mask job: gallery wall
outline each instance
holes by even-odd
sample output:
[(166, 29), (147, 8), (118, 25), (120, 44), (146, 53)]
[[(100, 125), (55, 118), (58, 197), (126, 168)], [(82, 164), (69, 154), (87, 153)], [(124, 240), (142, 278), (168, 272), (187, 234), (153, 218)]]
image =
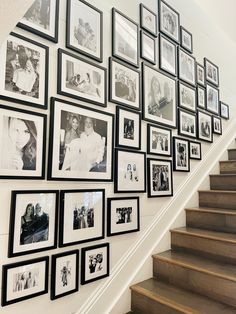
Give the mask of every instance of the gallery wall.
[[(0, 245), (1, 249), (0, 256), (1, 265), (43, 256), (49, 256), (74, 249), (80, 249), (87, 246), (106, 242), (110, 242), (110, 264), (111, 274), (123, 258), (128, 257), (130, 249), (142, 239), (146, 231), (153, 221), (171, 202), (171, 198), (159, 198), (151, 199), (144, 193), (132, 193), (131, 196), (140, 196), (140, 232), (111, 237), (91, 243), (72, 246), (68, 248), (63, 248), (12, 258), (7, 258), (8, 246), (11, 190), (83, 189), (105, 188), (106, 197), (128, 196), (114, 193), (114, 184), (110, 182), (61, 182), (14, 180), (0, 180), (1, 213), (0, 230)], [(212, 24), (199, 8), (193, 0), (189, 1), (180, 0), (176, 1), (168, 1), (180, 14), (181, 24), (193, 34), (193, 53), (199, 63), (203, 64), (203, 58), (207, 57), (219, 66), (220, 72), (220, 99), (230, 105), (230, 114), (232, 121), (236, 115), (234, 107), (236, 96), (234, 85), (236, 74), (234, 70), (236, 63), (234, 57), (236, 50), (236, 45), (223, 34), (217, 26)], [(106, 300), (105, 295), (100, 295), (105, 308), (99, 312), (99, 296), (94, 299), (94, 294), (97, 289), (106, 288), (106, 279), (80, 287), (79, 292), (50, 302), (49, 294), (1, 308), (1, 312), (5, 314), (22, 313), (28, 314), (33, 312), (37, 314), (42, 312), (46, 314), (53, 313), (63, 314), (82, 313), (87, 311), (89, 302), (93, 297), (94, 306), (89, 313), (103, 313), (118, 301), (118, 305), (114, 306), (113, 313), (122, 313), (128, 309), (129, 297), (118, 299), (119, 295), (113, 282), (111, 293), (113, 299)], [(104, 51), (102, 66), (108, 68), (108, 59), (111, 54), (111, 8), (115, 7), (137, 22), (139, 22), (139, 2), (135, 0), (130, 1), (92, 0), (91, 4), (103, 11), (104, 21), (103, 47)], [(66, 1), (61, 0), (60, 7), (59, 32), (59, 41), (57, 45), (37, 36), (17, 28), (14, 31), (50, 47), (49, 58), (49, 96), (58, 97), (56, 90), (57, 72), (57, 49), (62, 48), (68, 51), (65, 47)], [(173, 191), (178, 191), (180, 186), (184, 185), (189, 175), (182, 173), (174, 172), (173, 177), (174, 182)], [(204, 166), (204, 158), (211, 148), (211, 144), (202, 143), (203, 163), (206, 173), (209, 169), (209, 163)], [(146, 122), (142, 121), (142, 135), (141, 150), (146, 151)], [(229, 136), (226, 132), (230, 122), (223, 121), (223, 137), (214, 136), (215, 146), (224, 137), (224, 133)], [(156, 1), (146, 0), (144, 4), (154, 11), (158, 10)], [(108, 102), (107, 108), (100, 109), (105, 112), (115, 113), (115, 104)], [(146, 264), (145, 270), (142, 276), (148, 276), (151, 272), (151, 264), (149, 258)], [(167, 248), (169, 238), (165, 233), (164, 240), (158, 250)], [(199, 161), (191, 161), (191, 172), (199, 166)], [(77, 103), (97, 109), (95, 105), (81, 101)], [(49, 114), (49, 110), (33, 109), (32, 111)], [(76, 102), (65, 96), (60, 96), (59, 98), (69, 101)], [(0, 104), (11, 105), (8, 101), (1, 100)], [(184, 216), (180, 216), (179, 224), (184, 223)], [(18, 108), (28, 108), (22, 105), (13, 104)], [(179, 199), (185, 201), (186, 195), (182, 194)], [(130, 294), (126, 288), (125, 295)], [(197, 202), (196, 197), (191, 203)], [(120, 304), (124, 304), (121, 311)], [(191, 188), (196, 189), (197, 185)], [(47, 142), (49, 136), (47, 132)]]

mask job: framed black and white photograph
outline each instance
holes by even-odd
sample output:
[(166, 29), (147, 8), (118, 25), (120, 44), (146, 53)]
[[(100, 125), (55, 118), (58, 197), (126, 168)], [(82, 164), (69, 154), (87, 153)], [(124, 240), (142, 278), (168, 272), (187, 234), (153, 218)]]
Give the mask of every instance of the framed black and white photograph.
[(197, 85), (197, 107), (202, 108), (200, 109), (205, 109), (206, 107), (206, 102), (205, 104), (206, 98), (206, 90), (205, 88), (200, 86), (201, 85)]
[(163, 127), (160, 127), (155, 125), (147, 124), (147, 153), (149, 154), (167, 156), (165, 157), (170, 157), (172, 152), (172, 131)]
[(140, 33), (140, 57), (145, 60), (153, 64), (154, 66), (156, 63), (156, 38), (152, 37), (151, 35), (141, 30)]
[(189, 141), (185, 139), (176, 137), (173, 137), (173, 170), (176, 171), (189, 172), (190, 170), (190, 165), (189, 146)]
[(176, 128), (176, 120), (177, 112), (176, 114), (177, 102), (177, 85), (176, 80), (172, 77), (147, 65), (148, 64), (143, 64), (143, 76), (142, 74), (143, 82), (143, 118), (148, 121), (156, 123), (173, 128)]
[(140, 231), (140, 214), (139, 201), (139, 197), (124, 197), (122, 198), (107, 198), (107, 236), (113, 236), (130, 233)]
[(113, 175), (112, 171), (113, 149), (114, 119), (114, 115), (58, 99), (52, 97), (51, 104), (49, 158), (48, 179), (53, 180), (68, 180), (108, 181), (112, 181)]
[(114, 189), (115, 193), (117, 193), (146, 192), (146, 153), (138, 151), (134, 151), (121, 149), (116, 149), (115, 175)]
[(35, 259), (4, 265), (2, 267), (2, 296), (1, 305), (5, 306), (22, 301), (48, 293), (48, 280), (49, 258), (48, 256)]
[(2, 153), (0, 156), (0, 179), (43, 179), (45, 176), (45, 162), (46, 128), (46, 115), (25, 110), (9, 107), (4, 105), (0, 105), (0, 146)]
[(218, 87), (219, 85), (219, 69), (217, 65), (216, 65), (206, 58), (204, 58), (205, 74), (206, 80), (211, 83)]
[(179, 46), (179, 79), (180, 79), (194, 86), (195, 86), (196, 81), (195, 66), (195, 58), (191, 55), (189, 54), (181, 48)]
[(162, 0), (159, 0), (159, 28), (160, 32), (161, 32), (170, 37), (170, 38), (178, 43), (180, 42), (180, 20), (179, 13), (175, 10), (172, 7)]
[(193, 41), (192, 34), (182, 26), (180, 26), (180, 43), (182, 47), (182, 48), (186, 49), (189, 53), (193, 53)]
[(166, 37), (160, 34), (159, 37), (159, 68), (175, 76), (177, 76), (177, 47), (175, 43), (170, 40)]
[(179, 81), (179, 107), (181, 107), (194, 112), (196, 111), (196, 92), (195, 88), (191, 87), (191, 86)]
[(81, 285), (84, 285), (98, 280), (109, 276), (110, 268), (110, 250), (109, 243), (102, 243), (104, 244), (99, 244), (97, 245), (84, 248), (82, 248), (81, 253), (82, 257), (81, 258)]
[(134, 68), (128, 65), (113, 58), (109, 58), (109, 73), (110, 77), (109, 84), (109, 99), (110, 101), (133, 109), (140, 110), (141, 103), (140, 98), (140, 72)]
[(82, 243), (86, 242), (93, 241), (104, 238), (104, 211), (105, 189), (87, 189), (85, 190), (62, 190), (60, 193), (60, 224), (59, 243), (59, 247), (63, 247)]
[(125, 61), (139, 68), (139, 25), (131, 19), (113, 7), (112, 10), (112, 55)]
[(85, 1), (81, 0), (68, 0), (67, 3), (66, 43), (66, 47), (71, 49), (77, 52), (85, 55), (99, 62), (103, 62), (103, 12), (89, 3)]
[(220, 116), (225, 119), (229, 119), (229, 105), (228, 105), (225, 103), (221, 101), (220, 102)]
[(189, 143), (189, 147), (190, 159), (200, 160), (202, 159), (201, 148), (201, 143), (199, 142), (194, 142), (190, 141)]
[(8, 256), (12, 257), (35, 253), (56, 248), (57, 246), (57, 231), (58, 209), (58, 200), (59, 192), (55, 190), (33, 190), (29, 191), (26, 190), (22, 191), (12, 191), (11, 202), (10, 224), (9, 229), (9, 239)]
[(179, 119), (178, 128), (178, 134), (181, 135), (193, 138), (196, 138), (197, 134), (197, 129), (196, 131), (197, 126), (196, 119), (196, 114), (182, 109), (178, 109), (178, 115)]
[(201, 86), (205, 87), (205, 70), (204, 66), (203, 66), (200, 64), (196, 62), (196, 83), (201, 85)]
[(219, 115), (219, 89), (210, 84), (206, 84), (206, 110), (217, 115)]
[(131, 110), (122, 108), (117, 106), (116, 109), (116, 147), (128, 147), (134, 149), (141, 149), (141, 114), (142, 113)]
[(57, 254), (52, 256), (51, 271), (51, 296), (50, 294), (51, 301), (79, 291), (79, 250), (72, 250), (74, 251), (69, 251)]
[(212, 117), (212, 121), (213, 133), (218, 135), (222, 135), (222, 122), (220, 117), (216, 116), (213, 115)]
[(31, 6), (17, 25), (19, 27), (23, 29), (31, 32), (46, 39), (56, 43), (58, 42), (58, 33), (59, 11), (59, 0), (35, 0)]
[(212, 115), (208, 113), (198, 110), (197, 122), (198, 126), (197, 125), (198, 133), (198, 139), (209, 142), (213, 142), (213, 138), (212, 121)]
[(157, 14), (147, 7), (142, 3), (140, 3), (140, 27), (142, 28), (151, 34), (156, 37), (157, 35)]
[(15, 33), (11, 33), (2, 44), (0, 50), (0, 98), (7, 100), (43, 109), (47, 109), (48, 95), (48, 66), (49, 48), (39, 43)]
[(168, 197), (173, 195), (172, 165), (172, 161), (170, 160), (154, 159), (149, 158), (147, 159), (148, 191), (148, 197)]
[(58, 94), (59, 94), (79, 100), (81, 100), (95, 104), (106, 108), (107, 102), (107, 70), (100, 66), (61, 49), (58, 49), (58, 67), (57, 86), (57, 90)]

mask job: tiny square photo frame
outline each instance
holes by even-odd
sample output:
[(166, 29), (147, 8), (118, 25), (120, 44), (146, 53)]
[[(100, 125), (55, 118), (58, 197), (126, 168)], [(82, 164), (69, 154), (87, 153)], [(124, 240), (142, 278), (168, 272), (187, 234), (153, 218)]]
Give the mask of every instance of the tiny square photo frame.
[(47, 109), (48, 99), (48, 70), (49, 48), (39, 43), (15, 33), (10, 33), (6, 40), (2, 44), (0, 50), (0, 98), (6, 100), (43, 109)]
[(26, 110), (0, 105), (0, 147), (2, 152), (5, 152), (0, 155), (0, 179), (35, 179), (39, 180), (45, 178), (45, 166), (46, 132), (46, 115)]
[(180, 42), (180, 20), (179, 13), (169, 5), (165, 2), (163, 0), (159, 0), (159, 28), (160, 32), (161, 32), (170, 37), (170, 38), (178, 43)]
[(113, 7), (112, 10), (112, 55), (125, 61), (136, 67), (139, 67), (139, 25), (131, 19)]
[(190, 141), (189, 143), (189, 147), (190, 159), (201, 160), (202, 158), (201, 148), (201, 144), (200, 142)]
[(196, 115), (195, 113), (192, 113), (182, 109), (178, 109), (178, 115), (179, 119), (178, 128), (178, 134), (181, 135), (188, 137), (195, 138), (196, 138), (197, 134), (197, 130)]
[(221, 101), (220, 102), (220, 116), (225, 119), (229, 119), (229, 105)]
[(206, 112), (199, 110), (198, 109), (197, 117), (197, 121), (198, 139), (200, 139), (200, 140), (212, 143), (213, 142), (213, 138), (212, 119), (212, 115)]
[(110, 250), (109, 243), (105, 243), (97, 245), (83, 248), (82, 247), (81, 254), (81, 285), (84, 285), (101, 279), (109, 276), (110, 266)]
[(189, 110), (193, 112), (196, 112), (196, 89), (189, 85), (184, 83), (184, 82), (179, 81), (179, 107)]
[(1, 305), (5, 306), (22, 301), (48, 293), (48, 280), (49, 258), (48, 256), (35, 259), (4, 265), (2, 267), (2, 298)]
[(214, 114), (219, 115), (219, 89), (215, 87), (214, 86), (207, 83), (206, 86), (206, 110)]
[(131, 67), (131, 66), (116, 59), (110, 57), (109, 62), (109, 74), (110, 78), (109, 89), (109, 99), (111, 102), (131, 108), (131, 109), (140, 110), (141, 103), (140, 98), (141, 91), (140, 90), (140, 72), (135, 68)]
[(139, 197), (127, 197), (123, 198), (107, 198), (107, 236), (114, 236), (129, 233), (136, 232), (140, 230), (140, 216), (139, 201)]
[(140, 27), (151, 34), (156, 37), (157, 35), (157, 14), (155, 14), (152, 10), (147, 7), (142, 3), (140, 3)]
[(58, 33), (59, 11), (59, 0), (52, 0), (48, 1), (42, 0), (35, 0), (17, 25), (19, 27), (30, 32), (56, 43), (58, 42)]
[(148, 187), (148, 196), (149, 198), (154, 197), (166, 197), (173, 196), (173, 190), (172, 169), (172, 161), (170, 160), (154, 159), (149, 158), (147, 159)]
[(29, 191), (25, 190), (23, 191), (12, 191), (11, 202), (10, 224), (9, 229), (9, 241), (8, 256), (12, 257), (35, 253), (57, 248), (58, 204), (59, 191), (55, 190), (33, 190)]
[(50, 296), (51, 300), (54, 300), (79, 291), (79, 250), (72, 250), (74, 251), (69, 251), (57, 254), (52, 256), (51, 271), (51, 292)]
[(163, 156), (170, 157), (172, 153), (172, 131), (169, 129), (162, 127), (157, 126), (155, 125), (147, 124), (147, 154), (150, 154)]
[(104, 211), (105, 189), (88, 189), (86, 190), (64, 190), (60, 191), (60, 221), (59, 226), (60, 230), (59, 237), (59, 247), (63, 247), (97, 240), (104, 238)]
[(153, 64), (154, 66), (156, 63), (156, 38), (153, 37), (149, 34), (142, 30), (140, 30), (140, 57), (145, 60)]
[(103, 12), (89, 3), (85, 1), (81, 0), (67, 0), (67, 12), (66, 35), (66, 47), (71, 49), (77, 52), (85, 55), (99, 62), (103, 62)]
[(180, 26), (180, 43), (182, 47), (182, 48), (186, 49), (189, 53), (193, 53), (193, 38), (191, 33), (182, 26)]
[(196, 62), (196, 83), (201, 85), (201, 86), (205, 87), (205, 70), (204, 66), (203, 66), (200, 64)]
[(212, 118), (212, 123), (213, 133), (218, 135), (222, 135), (222, 122), (220, 117), (216, 116), (213, 115)]
[(206, 89), (203, 87), (199, 85), (197, 87), (197, 107), (203, 109), (207, 108), (206, 107)]
[(134, 149), (141, 149), (141, 113), (129, 109), (125, 109), (117, 106), (116, 109), (116, 146), (119, 147), (128, 147)]
[(180, 79), (194, 86), (195, 86), (196, 82), (195, 58), (191, 55), (179, 47), (179, 79)]
[(146, 192), (146, 153), (138, 151), (134, 151), (121, 149), (116, 149), (115, 176), (114, 189), (115, 193), (129, 193), (133, 192), (135, 193), (142, 192)]
[(172, 75), (177, 76), (177, 45), (166, 37), (160, 33), (159, 38), (159, 65), (160, 69), (161, 69)]
[(218, 87), (219, 85), (219, 70), (218, 66), (211, 62), (209, 59), (205, 58), (204, 57), (204, 61), (205, 73), (206, 81), (207, 81)]
[(189, 172), (190, 170), (190, 164), (189, 145), (189, 141), (185, 139), (177, 137), (173, 137), (173, 167), (174, 171)]

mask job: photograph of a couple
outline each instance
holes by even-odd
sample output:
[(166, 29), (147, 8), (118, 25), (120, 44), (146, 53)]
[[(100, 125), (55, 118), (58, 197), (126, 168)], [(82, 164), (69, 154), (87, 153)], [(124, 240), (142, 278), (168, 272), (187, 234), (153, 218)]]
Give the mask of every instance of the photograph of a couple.
[(35, 269), (28, 270), (23, 272), (15, 273), (13, 276), (13, 292), (18, 292), (38, 286), (39, 275), (39, 271), (36, 267)]
[(116, 208), (116, 218), (117, 216), (116, 224), (120, 224), (131, 223), (132, 221), (132, 207), (123, 207), (121, 208)]

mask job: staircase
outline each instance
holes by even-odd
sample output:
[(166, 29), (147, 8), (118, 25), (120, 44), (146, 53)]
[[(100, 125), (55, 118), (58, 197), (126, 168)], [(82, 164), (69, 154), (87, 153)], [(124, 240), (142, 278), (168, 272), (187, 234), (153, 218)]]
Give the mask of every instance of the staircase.
[(171, 250), (153, 256), (153, 278), (146, 280), (131, 287), (131, 313), (138, 314), (217, 314), (236, 314), (236, 149), (229, 149), (228, 154), (229, 160), (220, 162), (220, 175), (210, 175), (210, 191), (199, 191), (199, 208), (186, 208), (186, 227), (171, 230)]

